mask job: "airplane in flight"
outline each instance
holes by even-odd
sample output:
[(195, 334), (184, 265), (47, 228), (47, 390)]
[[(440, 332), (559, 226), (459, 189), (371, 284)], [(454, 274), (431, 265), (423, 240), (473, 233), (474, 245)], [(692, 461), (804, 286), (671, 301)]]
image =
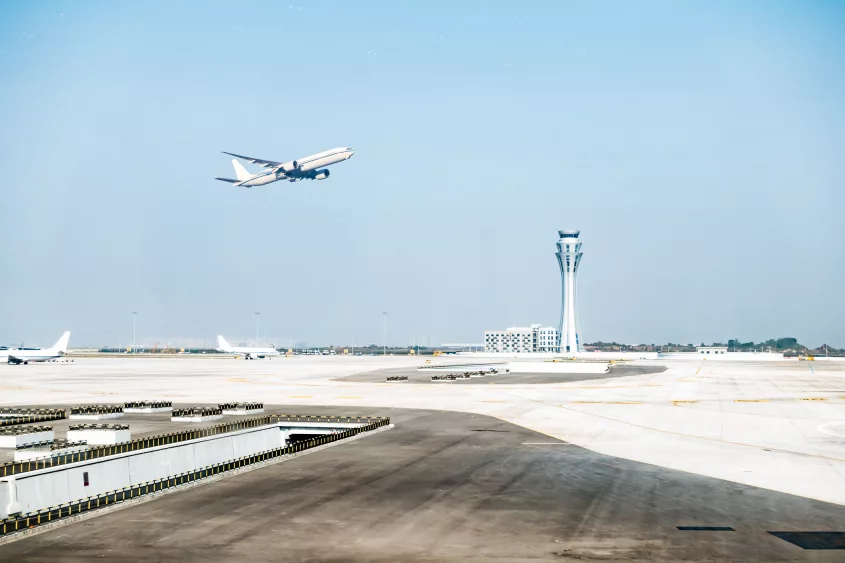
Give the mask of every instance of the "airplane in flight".
[(40, 348), (0, 348), (0, 362), (5, 362), (11, 364), (22, 364), (26, 365), (31, 362), (42, 362), (59, 358), (66, 353), (70, 336), (70, 332), (66, 330), (53, 347), (44, 349)]
[(273, 347), (234, 347), (230, 345), (222, 335), (218, 335), (218, 346), (217, 350), (224, 353), (242, 357), (247, 360), (256, 359), (262, 359), (269, 356), (278, 356), (282, 355)]
[[(308, 179), (313, 180), (323, 180), (328, 178), (330, 174), (329, 170), (324, 167), (350, 159), (354, 155), (354, 151), (348, 147), (340, 147), (305, 157), (301, 159), (285, 162), (279, 162), (264, 160), (225, 152), (223, 153), (236, 157), (232, 162), (237, 179), (219, 178), (214, 178), (237, 186), (250, 187), (261, 186), (274, 182), (284, 180), (291, 182)], [(266, 170), (252, 175), (237, 159), (242, 159), (259, 165)]]

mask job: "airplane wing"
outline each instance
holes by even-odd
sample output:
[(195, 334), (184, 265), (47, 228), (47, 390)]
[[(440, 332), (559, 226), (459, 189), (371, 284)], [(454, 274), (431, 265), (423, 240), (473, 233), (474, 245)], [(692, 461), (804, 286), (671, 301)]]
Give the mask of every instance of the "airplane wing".
[(223, 153), (241, 159), (257, 164), (265, 168), (275, 168), (281, 165), (282, 163), (266, 160), (259, 159), (246, 156), (239, 155), (223, 151)]

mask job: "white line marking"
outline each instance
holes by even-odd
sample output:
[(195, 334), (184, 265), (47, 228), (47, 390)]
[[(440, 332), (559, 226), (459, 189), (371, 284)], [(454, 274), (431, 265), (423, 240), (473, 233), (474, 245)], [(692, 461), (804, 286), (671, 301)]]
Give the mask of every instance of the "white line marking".
[(534, 443), (522, 443), (522, 445), (572, 445), (574, 444), (563, 442), (538, 442)]

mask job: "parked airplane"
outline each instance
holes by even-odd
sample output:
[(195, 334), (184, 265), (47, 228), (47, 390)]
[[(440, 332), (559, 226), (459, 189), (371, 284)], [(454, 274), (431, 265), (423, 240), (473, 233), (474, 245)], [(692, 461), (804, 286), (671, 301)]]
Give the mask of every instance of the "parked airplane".
[(259, 186), (282, 180), (293, 182), (306, 179), (317, 180), (323, 180), (329, 177), (330, 172), (323, 167), (347, 160), (354, 155), (354, 151), (348, 147), (341, 147), (322, 152), (296, 160), (283, 163), (265, 160), (224, 152), (224, 153), (259, 165), (267, 170), (256, 174), (249, 173), (239, 161), (233, 158), (232, 162), (237, 179), (221, 178), (215, 179), (234, 184), (235, 186), (252, 187)]
[(53, 347), (44, 349), (40, 348), (12, 348), (0, 349), (0, 362), (5, 362), (11, 364), (22, 364), (26, 365), (30, 362), (42, 362), (58, 358), (64, 355), (67, 351), (70, 334), (67, 330)]
[(230, 345), (222, 335), (218, 335), (218, 351), (243, 357), (248, 360), (253, 359), (262, 359), (269, 356), (277, 356), (281, 355), (274, 347), (234, 347)]

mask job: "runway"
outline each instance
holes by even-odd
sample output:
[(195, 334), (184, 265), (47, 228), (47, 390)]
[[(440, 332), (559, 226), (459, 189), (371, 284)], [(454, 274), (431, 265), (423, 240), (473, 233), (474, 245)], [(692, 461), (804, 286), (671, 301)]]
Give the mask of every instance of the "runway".
[[(260, 400), (268, 403), (320, 410), (318, 406), (428, 409), (486, 415), (607, 455), (814, 499), (845, 505), (845, 437), (841, 436), (845, 419), (845, 362), (779, 362), (679, 361), (635, 362), (634, 366), (667, 368), (661, 372), (546, 384), (508, 383), (469, 385), (337, 381), (343, 377), (386, 369), (415, 369), (425, 363), (420, 357), (294, 357), (252, 362), (208, 358), (150, 359), (80, 359), (71, 364), (44, 364), (24, 366), (0, 366), (0, 390), (5, 405), (66, 404), (165, 399), (181, 404)], [(453, 358), (434, 358), (433, 363), (456, 363)]]
[[(833, 531), (845, 529), (845, 507), (607, 456), (486, 416), (437, 411), (324, 407), (324, 411), (365, 415), (388, 414), (397, 427), (357, 441), (37, 535), (0, 547), (0, 559), (67, 563), (103, 559), (110, 561), (316, 561), (320, 562), (537, 561), (811, 561), (819, 563), (841, 561), (842, 550), (805, 550), (773, 535), (770, 531)], [(681, 530), (677, 527), (729, 527), (732, 531)]]

